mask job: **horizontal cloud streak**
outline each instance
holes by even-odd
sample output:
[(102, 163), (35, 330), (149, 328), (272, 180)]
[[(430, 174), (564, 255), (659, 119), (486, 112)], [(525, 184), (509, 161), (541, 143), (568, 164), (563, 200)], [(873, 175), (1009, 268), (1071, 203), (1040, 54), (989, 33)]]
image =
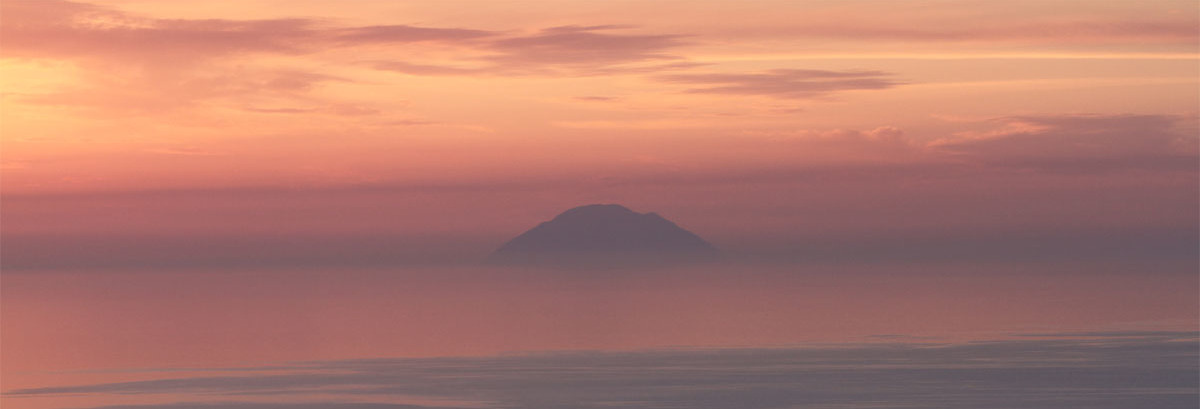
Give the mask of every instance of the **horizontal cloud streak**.
[[(301, 100), (313, 89), (331, 82), (351, 82), (344, 78), (310, 72), (290, 70), (231, 70), (230, 72), (207, 74), (178, 73), (164, 76), (134, 76), (130, 77), (114, 76), (94, 83), (47, 93), (30, 95), (21, 95), (14, 98), (24, 103), (81, 109), (105, 115), (138, 113), (142, 114), (156, 113), (194, 106), (199, 102), (247, 97), (260, 99)], [(274, 113), (285, 113), (288, 109), (262, 109), (248, 108), (247, 112)], [(346, 106), (342, 104), (341, 109), (326, 110), (335, 114), (347, 114)]]
[(1050, 170), (1088, 173), (1119, 168), (1196, 170), (1200, 163), (1200, 139), (1193, 135), (1186, 135), (1176, 129), (1179, 118), (1162, 115), (1062, 115), (1058, 116), (1030, 116), (1003, 118), (999, 120), (1003, 127), (989, 132), (967, 132), (931, 143), (931, 147), (954, 156), (991, 165), (1040, 168)]
[(895, 87), (902, 83), (887, 78), (889, 74), (878, 71), (834, 71), (820, 70), (778, 69), (756, 74), (727, 74), (723, 73), (703, 74), (678, 74), (657, 76), (658, 80), (669, 83), (696, 85), (701, 87), (686, 89), (687, 93), (708, 94), (755, 95), (789, 99), (811, 99), (826, 96), (835, 92), (854, 90), (875, 90)]
[[(232, 20), (226, 19), (162, 19), (137, 16), (108, 7), (68, 1), (4, 2), (0, 32), (5, 42), (0, 57), (18, 59), (43, 59), (76, 61), (91, 74), (77, 84), (62, 86), (48, 92), (15, 96), (18, 101), (29, 104), (90, 109), (99, 115), (156, 113), (191, 106), (196, 102), (233, 99), (313, 103), (310, 92), (318, 83), (349, 80), (331, 75), (308, 72), (277, 61), (266, 67), (246, 63), (256, 56), (269, 55), (298, 57), (346, 47), (401, 43), (421, 48), (432, 43), (467, 43), (496, 34), (481, 30), (393, 25), (337, 27), (322, 21), (301, 18)], [(321, 105), (346, 106), (342, 102), (322, 100)], [(347, 115), (347, 109), (325, 110), (335, 115)], [(370, 108), (356, 113), (375, 113)]]
[(989, 22), (973, 27), (957, 27), (944, 21), (923, 26), (911, 23), (901, 26), (897, 20), (868, 22), (853, 19), (843, 20), (836, 25), (825, 22), (812, 22), (785, 27), (760, 29), (760, 35), (840, 39), (918, 42), (1000, 42), (1046, 44), (1080, 44), (1143, 43), (1148, 41), (1171, 44), (1193, 44), (1200, 39), (1197, 33), (1200, 27), (1195, 18), (1180, 18), (1121, 20), (1097, 18), (1056, 19), (1002, 25)]
[(356, 27), (330, 27), (317, 20), (297, 18), (288, 19), (242, 20), (208, 19), (202, 20), (142, 18), (102, 6), (58, 0), (6, 2), (0, 32), (6, 40), (2, 56), (9, 57), (61, 58), (89, 57), (175, 64), (180, 58), (195, 59), (211, 59), (234, 53), (257, 52), (290, 54), (316, 52), (333, 46), (386, 43), (461, 42), (496, 35), (488, 31), (454, 28), (419, 27), (406, 25), (387, 25)]
[[(43, 2), (6, 2), (0, 32), (5, 37), (5, 47), (0, 56), (12, 58), (90, 58), (127, 63), (136, 62), (158, 65), (195, 64), (200, 61), (247, 53), (310, 54), (338, 48), (387, 44), (426, 46), (435, 43), (468, 51), (462, 62), (485, 66), (478, 70), (453, 68), (419, 61), (392, 61), (372, 63), (376, 68), (420, 75), (514, 75), (545, 74), (592, 75), (615, 72), (616, 67), (629, 64), (682, 59), (667, 52), (683, 45), (680, 34), (641, 35), (635, 34), (612, 34), (605, 31), (630, 28), (616, 25), (550, 27), (522, 36), (477, 29), (388, 25), (337, 27), (315, 19), (223, 20), (158, 19), (139, 17), (101, 6), (60, 0)], [(637, 72), (647, 69), (658, 70), (681, 68), (679, 64), (660, 64), (653, 67), (640, 66), (620, 67)]]
[[(677, 34), (615, 34), (608, 31), (629, 28), (621, 26), (564, 26), (517, 34), (457, 27), (424, 27), (401, 24), (361, 26), (339, 26), (328, 21), (306, 18), (250, 19), (166, 19), (140, 16), (109, 7), (70, 1), (4, 2), (0, 31), (4, 44), (0, 57), (12, 59), (57, 60), (72, 61), (91, 74), (79, 82), (29, 94), (14, 94), (16, 100), (24, 104), (85, 109), (101, 117), (108, 115), (155, 114), (186, 107), (202, 101), (223, 103), (232, 98), (263, 100), (273, 103), (314, 103), (310, 85), (327, 80), (314, 77), (285, 83), (271, 78), (281, 72), (304, 73), (295, 67), (356, 47), (375, 57), (366, 61), (350, 61), (342, 68), (355, 69), (355, 63), (381, 70), (421, 76), (565, 76), (630, 74), (684, 69), (699, 65), (669, 53), (683, 44)], [(448, 53), (455, 56), (448, 62), (428, 55)], [(346, 105), (345, 101), (315, 101), (323, 105)], [(272, 61), (265, 67), (249, 62)]]
[(623, 64), (662, 60), (675, 60), (681, 58), (665, 53), (670, 49), (678, 47), (682, 44), (679, 35), (644, 35), (610, 34), (603, 31), (625, 27), (615, 26), (562, 26), (544, 29), (532, 35), (498, 40), (489, 45), (488, 49), (501, 54), (487, 58), (504, 70), (517, 70), (529, 67), (563, 67), (578, 70), (588, 70)]
[(486, 68), (481, 67), (471, 68), (424, 64), (418, 64), (401, 61), (373, 61), (366, 64), (376, 69), (380, 70), (397, 72), (412, 75), (432, 76), (453, 75), (468, 75), (483, 74), (490, 71)]
[(313, 40), (316, 35), (314, 23), (308, 20), (292, 19), (237, 21), (227, 20), (165, 20), (134, 17), (109, 8), (74, 2), (50, 0), (35, 2), (5, 2), (0, 33), (5, 38), (4, 57), (62, 58), (95, 57), (166, 62), (187, 57), (211, 58), (230, 53), (249, 51), (287, 53), (300, 51), (302, 42)]
[(372, 26), (348, 28), (337, 30), (332, 30), (337, 41), (351, 44), (381, 42), (458, 41), (491, 37), (498, 34), (492, 32), (480, 30), (452, 28), (431, 28), (402, 25), (383, 25), (379, 26)]

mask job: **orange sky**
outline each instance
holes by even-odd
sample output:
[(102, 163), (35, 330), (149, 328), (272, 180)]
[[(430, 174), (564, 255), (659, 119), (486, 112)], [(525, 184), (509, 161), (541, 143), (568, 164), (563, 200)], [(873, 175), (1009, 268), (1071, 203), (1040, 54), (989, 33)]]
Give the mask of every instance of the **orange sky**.
[(59, 235), (312, 234), (477, 235), (478, 243), (493, 243), (574, 204), (619, 201), (641, 211), (659, 211), (721, 244), (750, 247), (801, 231), (813, 236), (951, 235), (964, 231), (1022, 235), (1070, 228), (1076, 236), (1105, 229), (1159, 232), (1195, 226), (1200, 88), (1200, 11), (1195, 1), (1055, 2), (926, 1), (456, 2), (326, 1), (108, 1), (101, 3), (5, 0), (0, 18), (0, 174), (8, 237)]
[[(941, 142), (967, 142), (1012, 130), (1010, 118), (1076, 115), (1167, 115), (1183, 136), (1194, 133), (1198, 100), (1197, 5), (1190, 1), (1124, 2), (786, 2), (456, 2), (452, 4), (367, 1), (347, 5), (327, 2), (108, 1), (101, 4), (16, 0), (3, 2), (3, 189), (6, 194), (228, 186), (318, 186), (367, 183), (491, 182), (556, 174), (575, 177), (642, 171), (752, 169), (764, 158), (794, 164), (891, 160), (939, 161), (947, 158)], [(1194, 153), (1194, 137), (1178, 143), (1146, 148)]]

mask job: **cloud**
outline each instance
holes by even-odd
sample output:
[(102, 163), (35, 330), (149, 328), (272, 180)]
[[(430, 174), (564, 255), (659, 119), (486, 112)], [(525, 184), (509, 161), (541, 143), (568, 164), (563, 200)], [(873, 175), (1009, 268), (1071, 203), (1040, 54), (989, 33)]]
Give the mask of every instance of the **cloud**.
[(81, 69), (77, 83), (46, 92), (19, 96), (22, 102), (42, 105), (86, 108), (103, 114), (160, 112), (190, 105), (200, 101), (237, 97), (254, 98), (267, 103), (299, 99), (321, 83), (347, 79), (283, 66), (261, 66), (246, 63), (237, 57), (253, 54), (295, 55), (309, 53), (328, 43), (334, 34), (314, 20), (300, 19), (238, 20), (209, 19), (203, 20), (145, 18), (101, 6), (66, 1), (4, 2), (0, 35), (5, 40), (0, 56), (6, 58), (59, 59), (75, 61)]
[(366, 63), (371, 67), (379, 70), (396, 72), (413, 75), (434, 76), (468, 75), (485, 74), (493, 71), (485, 67), (462, 67), (441, 65), (419, 64), (402, 61), (372, 61)]
[(814, 99), (827, 96), (837, 92), (855, 90), (874, 90), (891, 88), (902, 84), (888, 78), (890, 74), (879, 71), (841, 71), (790, 69), (777, 69), (760, 73), (746, 74), (715, 73), (701, 74), (681, 74), (661, 75), (655, 78), (662, 82), (698, 86), (684, 91), (688, 93), (769, 96), (784, 99)]
[[(562, 26), (516, 35), (476, 29), (403, 25), (339, 26), (323, 20), (299, 18), (279, 19), (164, 19), (139, 16), (105, 6), (59, 0), (3, 2), (0, 36), (5, 39), (0, 57), (16, 59), (53, 59), (74, 61), (81, 69), (77, 84), (21, 97), (23, 102), (48, 106), (85, 107), (102, 114), (159, 112), (218, 98), (256, 98), (251, 104), (312, 105), (305, 94), (317, 83), (342, 80), (290, 67), (305, 66), (304, 59), (320, 58), (321, 53), (365, 46), (378, 58), (360, 63), (376, 69), (425, 76), (470, 75), (610, 75), (684, 69), (699, 65), (668, 54), (668, 49), (681, 45), (679, 35), (610, 34), (624, 26)], [(427, 59), (426, 51), (444, 54), (449, 49), (456, 57), (449, 61)], [(244, 112), (282, 113), (271, 108), (251, 109)], [(252, 58), (261, 55), (284, 56), (273, 60)], [(335, 101), (323, 101), (319, 105), (346, 105)], [(347, 112), (323, 110), (341, 116)]]
[(368, 61), (373, 68), (415, 75), (492, 75), (507, 76), (552, 75), (582, 76), (643, 73), (683, 69), (704, 65), (688, 61), (681, 57), (669, 54), (670, 50), (683, 45), (682, 35), (668, 34), (648, 35), (626, 34), (613, 34), (608, 31), (632, 28), (627, 26), (602, 25), (598, 26), (564, 26), (541, 29), (531, 34), (511, 36), (465, 44), (468, 49), (483, 55), (463, 58), (465, 65), (427, 64), (393, 60)]
[(352, 104), (333, 104), (319, 107), (292, 108), (290, 107), (270, 108), (253, 106), (243, 108), (244, 111), (251, 112), (269, 114), (306, 114), (321, 113), (344, 116), (361, 116), (374, 115), (380, 113), (378, 109)]
[(489, 31), (454, 28), (430, 28), (405, 25), (380, 25), (376, 26), (356, 27), (331, 30), (334, 39), (342, 43), (355, 44), (383, 42), (406, 42), (445, 41), (460, 41), (477, 39), (495, 36), (497, 34)]
[(936, 47), (945, 50), (950, 46), (965, 52), (978, 51), (989, 46), (1053, 48), (1060, 52), (1072, 46), (1120, 46), (1128, 51), (1168, 48), (1193, 55), (1200, 37), (1200, 21), (1195, 4), (1173, 1), (1132, 4), (1111, 2), (1095, 7), (1082, 7), (1070, 2), (965, 2), (926, 0), (915, 5), (910, 2), (830, 2), (826, 3), (794, 2), (749, 5), (735, 9), (718, 5), (698, 5), (693, 13), (710, 14), (736, 12), (756, 16), (750, 24), (715, 20), (702, 30), (716, 39), (767, 42), (786, 42), (802, 49), (817, 44), (852, 47), (856, 44), (872, 44), (879, 51), (899, 51), (907, 49)]
[[(468, 75), (482, 72), (495, 75), (523, 75), (531, 73), (605, 73), (618, 68), (634, 70), (682, 68), (679, 57), (668, 54), (668, 50), (682, 45), (680, 35), (613, 34), (608, 31), (631, 28), (613, 25), (551, 27), (524, 35), (509, 35), (477, 29), (391, 25), (337, 27), (314, 19), (223, 20), (160, 19), (140, 17), (102, 6), (59, 0), (49, 0), (42, 2), (6, 2), (0, 32), (5, 39), (4, 58), (89, 58), (118, 62), (163, 65), (185, 65), (232, 55), (249, 53), (310, 54), (336, 48), (386, 44), (427, 45), (434, 43), (461, 48), (470, 56), (461, 59), (484, 69), (462, 68), (414, 61), (385, 59), (368, 63), (376, 68), (419, 75)], [(674, 60), (654, 67), (636, 64), (664, 60)]]
[(747, 132), (747, 136), (755, 136), (776, 142), (801, 144), (808, 148), (816, 147), (822, 145), (844, 151), (843, 155), (858, 152), (866, 152), (880, 150), (884, 150), (891, 154), (897, 154), (901, 151), (915, 148), (920, 145), (916, 142), (911, 140), (903, 129), (892, 126), (881, 126), (870, 130), (836, 129), (824, 131), (804, 130), (772, 131)]
[(1117, 169), (1150, 169), (1194, 172), (1200, 163), (1198, 138), (1177, 130), (1180, 118), (1166, 115), (1059, 115), (1055, 116), (1023, 116), (1002, 118), (995, 121), (1002, 125), (997, 129), (980, 132), (965, 132), (930, 143), (930, 148), (958, 158), (994, 166), (1031, 168), (1067, 172), (1093, 172)]
[[(957, 21), (951, 21), (945, 15), (932, 20), (926, 16), (913, 16), (909, 19), (869, 20), (856, 16), (839, 15), (822, 21), (811, 20), (787, 26), (763, 27), (741, 33), (760, 36), (884, 41), (895, 42), (933, 42), (1045, 44), (1142, 44), (1148, 43), (1171, 44), (1193, 44), (1200, 39), (1200, 26), (1195, 18), (1184, 16), (1161, 18), (1132, 17), (1120, 19), (1080, 16), (1069, 17), (1063, 16), (1017, 21), (990, 18), (982, 21), (977, 17), (965, 16)], [(973, 25), (963, 25), (964, 20)], [(836, 22), (827, 21), (836, 18)]]
[(572, 98), (577, 101), (594, 102), (610, 102), (620, 100), (616, 97), (604, 96), (586, 95), (588, 96), (577, 96)]
[(387, 123), (387, 125), (400, 126), (415, 126), (436, 125), (440, 125), (444, 123), (433, 121), (413, 119), (404, 119), (402, 120), (391, 121)]
[[(366, 399), (402, 403), (413, 396), (449, 402), (477, 402), (483, 406), (537, 409), (682, 407), (708, 409), (735, 407), (749, 409), (856, 407), (886, 402), (897, 407), (993, 408), (998, 407), (1060, 407), (1110, 409), (1134, 407), (1193, 408), (1198, 395), (1196, 332), (1113, 334), (1076, 339), (1068, 337), (1023, 338), (951, 344), (913, 343), (840, 344), (794, 348), (732, 349), (671, 349), (624, 352), (567, 352), (481, 357), (326, 361), (257, 368), (237, 368), (245, 376), (205, 376), (6, 391), (6, 396), (30, 398), (63, 394), (108, 395), (168, 394), (195, 399), (216, 395), (227, 400), (283, 394), (293, 401), (315, 393), (333, 406)], [(215, 408), (275, 408), (267, 403), (227, 403), (129, 406), (139, 409)]]
[(198, 59), (207, 59), (240, 52), (296, 53), (317, 36), (314, 21), (298, 19), (248, 20), (244, 21), (212, 19), (208, 20), (158, 19), (138, 17), (105, 7), (66, 1), (49, 0), (33, 2), (6, 2), (3, 11), (3, 23), (0, 27), (0, 35), (6, 40), (2, 55), (8, 57), (55, 58), (97, 58), (122, 61), (153, 62), (159, 64), (178, 64)]
[(167, 147), (147, 149), (144, 151), (151, 153), (164, 155), (185, 156), (221, 156), (226, 154), (196, 148), (194, 147), (188, 147)]
[(56, 58), (92, 58), (160, 64), (178, 64), (242, 53), (271, 53), (292, 54), (311, 53), (334, 47), (387, 43), (461, 42), (492, 36), (488, 31), (454, 28), (422, 27), (406, 25), (387, 25), (352, 27), (331, 27), (321, 21), (303, 18), (252, 20), (205, 19), (161, 19), (136, 16), (109, 7), (60, 0), (5, 2), (0, 33), (6, 41), (2, 56), (9, 57)]
[[(324, 83), (349, 81), (339, 77), (305, 71), (235, 68), (202, 73), (189, 70), (133, 74), (117, 70), (110, 76), (105, 69), (92, 81), (46, 93), (19, 96), (18, 101), (32, 104), (85, 109), (105, 114), (115, 112), (126, 113), (153, 113), (191, 106), (199, 102), (243, 97), (266, 102), (304, 100), (307, 93)], [(285, 113), (289, 108), (278, 109), (252, 107), (243, 109), (248, 112), (271, 113)], [(340, 110), (326, 110), (340, 114), (347, 112)], [(330, 104), (336, 107), (346, 105)]]
[(270, 108), (248, 107), (243, 109), (247, 111), (260, 113), (281, 114), (303, 114), (316, 112), (318, 110), (314, 108)]
[(534, 34), (497, 40), (491, 43), (487, 48), (500, 54), (486, 58), (503, 67), (514, 69), (540, 67), (567, 67), (578, 69), (609, 66), (650, 61), (677, 60), (681, 58), (667, 53), (669, 49), (682, 45), (681, 35), (643, 35), (611, 34), (606, 31), (627, 28), (622, 26), (562, 26), (543, 29)]

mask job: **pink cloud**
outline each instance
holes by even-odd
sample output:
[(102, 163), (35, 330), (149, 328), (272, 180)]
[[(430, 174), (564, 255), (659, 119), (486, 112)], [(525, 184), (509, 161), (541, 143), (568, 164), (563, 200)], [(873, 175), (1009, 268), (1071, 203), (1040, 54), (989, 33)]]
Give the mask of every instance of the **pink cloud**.
[[(778, 12), (795, 14), (785, 22), (764, 22), (758, 25), (714, 29), (713, 34), (726, 38), (807, 39), (863, 41), (880, 41), (896, 43), (986, 43), (1052, 45), (1170, 44), (1175, 45), (1194, 45), (1200, 41), (1200, 22), (1193, 7), (1184, 12), (1169, 12), (1150, 4), (1118, 10), (1119, 6), (1108, 10), (1098, 7), (1027, 7), (1035, 2), (1023, 4), (1019, 2), (991, 9), (968, 2), (947, 2), (934, 7), (881, 3), (866, 7), (856, 4), (826, 8), (814, 5), (802, 6), (803, 14), (794, 9)], [(1020, 19), (1004, 15), (1013, 12), (1024, 12)]]
[(488, 49), (501, 53), (489, 59), (501, 64), (511, 66), (542, 65), (582, 66), (611, 65), (660, 60), (671, 60), (681, 58), (667, 53), (669, 49), (682, 45), (681, 35), (649, 35), (613, 34), (606, 32), (627, 27), (619, 26), (562, 26), (544, 29), (532, 35), (502, 39), (493, 42)]
[[(26, 103), (77, 108), (102, 112), (118, 111), (128, 113), (160, 112), (190, 106), (201, 101), (225, 98), (251, 96), (286, 99), (300, 99), (312, 89), (323, 83), (333, 81), (348, 81), (339, 77), (300, 71), (282, 70), (238, 70), (226, 72), (201, 74), (188, 71), (168, 71), (151, 75), (135, 75), (126, 77), (114, 75), (79, 86), (50, 93), (20, 96), (19, 100)], [(257, 112), (271, 112), (268, 108)]]
[(379, 42), (413, 42), (436, 41), (464, 41), (495, 36), (496, 33), (480, 30), (453, 28), (430, 28), (405, 25), (381, 25), (375, 26), (356, 27), (330, 30), (336, 40), (344, 43), (357, 44)]
[(590, 96), (578, 96), (573, 98), (574, 100), (590, 102), (610, 102), (618, 100), (620, 98), (613, 97), (588, 95)]
[(580, 76), (647, 73), (692, 68), (703, 64), (687, 61), (682, 57), (671, 54), (671, 50), (683, 45), (682, 35), (668, 34), (643, 35), (635, 34), (614, 34), (609, 31), (632, 28), (618, 25), (601, 25), (597, 26), (566, 26), (546, 28), (531, 34), (512, 36), (460, 45), (485, 55), (463, 59), (470, 66), (437, 65), (391, 60), (369, 62), (374, 68), (414, 75), (501, 75), (505, 76), (546, 75)]
[(355, 27), (332, 27), (316, 20), (299, 18), (289, 19), (243, 20), (207, 19), (200, 20), (147, 18), (96, 5), (58, 0), (4, 3), (0, 33), (6, 40), (2, 55), (11, 58), (95, 58), (128, 62), (175, 64), (242, 53), (275, 53), (294, 54), (315, 52), (335, 46), (348, 46), (384, 43), (419, 43), (468, 41), (494, 35), (486, 31), (455, 28), (420, 27), (405, 25), (386, 25)]
[(988, 132), (967, 132), (933, 142), (929, 146), (936, 151), (962, 159), (991, 165), (1045, 168), (1067, 171), (1091, 171), (1116, 168), (1149, 168), (1194, 171), (1200, 160), (1197, 155), (1200, 145), (1195, 135), (1187, 135), (1176, 128), (1179, 118), (1165, 115), (1062, 115), (1009, 117), (1000, 119), (1002, 128)]
[(753, 95), (787, 99), (812, 99), (826, 96), (836, 92), (854, 90), (874, 90), (891, 88), (902, 84), (888, 78), (889, 74), (881, 71), (841, 71), (790, 69), (777, 69), (759, 73), (745, 74), (716, 73), (698, 74), (675, 74), (658, 76), (657, 79), (664, 82), (697, 86), (683, 91), (688, 93), (709, 94)]
[[(86, 74), (82, 84), (34, 95), (17, 96), (27, 103), (87, 108), (105, 112), (155, 112), (187, 106), (197, 101), (236, 97), (267, 99), (250, 103), (281, 105), (285, 108), (253, 107), (246, 112), (280, 113), (290, 106), (346, 106), (340, 101), (312, 101), (308, 92), (321, 83), (345, 79), (291, 69), (262, 68), (239, 63), (256, 54), (305, 55), (338, 48), (395, 44), (413, 47), (448, 47), (465, 51), (457, 66), (422, 62), (406, 52), (401, 59), (389, 59), (398, 53), (390, 47), (377, 54), (383, 59), (366, 63), (377, 69), (416, 75), (599, 75), (685, 69), (695, 65), (669, 55), (666, 51), (681, 44), (677, 35), (614, 34), (608, 31), (627, 28), (619, 26), (569, 26), (549, 28), (522, 35), (503, 35), (497, 32), (460, 28), (422, 27), (407, 25), (338, 26), (312, 19), (229, 20), (225, 19), (162, 19), (139, 16), (104, 6), (61, 0), (2, 3), (0, 35), (4, 40), (2, 58), (71, 60), (78, 63)], [(341, 115), (371, 113), (375, 110), (318, 110)]]
[(766, 31), (779, 35), (866, 40), (944, 42), (996, 41), (1005, 42), (1023, 42), (1060, 44), (1126, 42), (1156, 40), (1166, 42), (1193, 42), (1198, 39), (1197, 32), (1200, 28), (1195, 21), (1166, 20), (1130, 21), (1093, 19), (1085, 21), (1057, 21), (1029, 22), (1007, 25), (983, 25), (975, 27), (959, 27), (874, 24), (863, 22), (840, 22), (836, 25), (830, 24), (800, 24), (790, 27)]
[[(218, 19), (193, 20), (145, 18), (101, 6), (58, 0), (5, 3), (0, 35), (6, 40), (1, 56), (12, 58), (98, 59), (124, 63), (150, 63), (158, 65), (193, 64), (197, 61), (247, 53), (306, 54), (337, 47), (352, 47), (384, 43), (413, 44), (441, 43), (471, 50), (475, 56), (465, 59), (481, 68), (465, 68), (386, 59), (372, 63), (376, 68), (419, 75), (516, 74), (525, 72), (603, 70), (629, 64), (681, 59), (667, 51), (681, 45), (680, 35), (613, 34), (609, 31), (629, 28), (615, 25), (551, 27), (530, 34), (505, 36), (495, 32), (475, 29), (389, 25), (339, 27), (311, 19), (228, 20)], [(663, 69), (680, 68), (678, 60), (658, 67)]]
[(419, 64), (402, 61), (373, 61), (368, 63), (371, 67), (379, 70), (396, 72), (411, 75), (434, 76), (463, 75), (470, 75), (483, 74), (493, 71), (488, 69), (479, 67), (460, 67), (439, 65)]
[(295, 19), (234, 21), (228, 20), (168, 20), (141, 18), (102, 7), (63, 1), (9, 2), (3, 11), (4, 24), (0, 26), (0, 33), (6, 41), (2, 56), (36, 58), (97, 58), (131, 62), (179, 63), (183, 60), (214, 57), (242, 52), (263, 52), (286, 53), (299, 52), (315, 35), (313, 23), (307, 20)]

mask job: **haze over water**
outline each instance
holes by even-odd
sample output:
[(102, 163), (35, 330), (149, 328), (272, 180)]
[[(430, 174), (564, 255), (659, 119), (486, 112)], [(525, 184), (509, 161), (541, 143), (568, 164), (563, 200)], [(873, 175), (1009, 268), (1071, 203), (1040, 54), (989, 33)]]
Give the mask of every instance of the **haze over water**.
[[(1196, 276), (1166, 273), (1147, 281), (1123, 271), (1095, 266), (1074, 271), (1060, 265), (997, 270), (965, 266), (874, 267), (729, 265), (671, 270), (623, 271), (567, 271), (484, 268), (438, 268), (241, 271), (38, 272), (6, 275), (3, 290), (3, 330), (6, 352), (4, 363), (5, 406), (40, 408), (191, 402), (244, 402), (308, 402), (425, 404), (454, 407), (453, 402), (522, 407), (581, 406), (634, 399), (616, 392), (595, 395), (595, 388), (621, 381), (653, 390), (640, 365), (703, 365), (730, 385), (750, 384), (744, 392), (766, 387), (795, 392), (779, 398), (793, 405), (811, 401), (813, 385), (806, 379), (836, 360), (845, 379), (828, 388), (875, 382), (918, 382), (920, 371), (951, 364), (982, 378), (980, 387), (1041, 394), (1080, 380), (1067, 369), (1109, 378), (1078, 387), (1089, 391), (1076, 407), (1103, 407), (1111, 393), (1136, 402), (1150, 394), (1184, 408), (1196, 398), (1194, 369), (1177, 360), (1195, 358)], [(453, 357), (479, 357), (435, 363), (445, 382), (468, 382), (460, 389), (420, 391), (429, 374), (413, 373), (409, 365), (435, 365), (429, 361), (389, 361), (401, 374), (365, 374), (342, 380), (337, 361), (354, 359)], [(595, 371), (615, 379), (573, 378), (574, 389), (502, 379), (529, 364), (540, 368), (557, 363), (571, 373)], [(962, 407), (993, 407), (1003, 402), (965, 390), (953, 379), (941, 379), (942, 385), (907, 397), (893, 397), (897, 405), (947, 394), (962, 393)], [(1033, 388), (987, 372), (996, 359), (1012, 360), (1005, 370), (1047, 371), (1045, 383)], [(888, 387), (881, 385), (830, 400), (851, 407), (868, 407)], [(782, 370), (750, 353), (764, 348), (779, 354), (797, 353), (795, 366)], [(658, 408), (706, 399), (645, 391)], [(666, 373), (661, 380), (712, 393), (712, 379), (674, 379)], [(580, 355), (561, 362), (540, 354), (549, 351), (610, 351), (612, 355)], [(781, 377), (758, 386), (746, 372), (772, 369)], [(512, 360), (513, 369), (493, 373), (491, 359)], [(505, 387), (469, 384), (478, 376), (492, 376)], [(198, 386), (156, 383), (156, 379), (197, 379)], [(900, 372), (880, 378), (876, 366), (886, 362)], [(1048, 397), (1034, 394), (1008, 400), (1034, 404)], [(86, 385), (146, 380), (109, 389)], [(313, 376), (314, 380), (291, 384), (287, 374)], [(1157, 377), (1143, 385), (1125, 385), (1148, 373)], [(708, 368), (712, 359), (722, 359), (725, 371)], [(1136, 359), (1119, 365), (1090, 359)], [(444, 364), (459, 368), (449, 375), (440, 369)], [(907, 346), (938, 349), (901, 352)], [(380, 389), (358, 396), (357, 388)]]

